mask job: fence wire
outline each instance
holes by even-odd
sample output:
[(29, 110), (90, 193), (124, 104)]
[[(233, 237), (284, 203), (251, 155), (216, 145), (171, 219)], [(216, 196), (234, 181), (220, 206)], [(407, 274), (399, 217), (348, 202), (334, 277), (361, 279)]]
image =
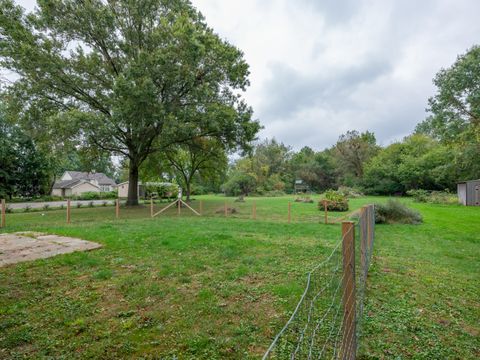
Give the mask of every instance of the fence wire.
[[(354, 359), (360, 342), (365, 296), (366, 279), (371, 260), (374, 240), (374, 206), (367, 206), (361, 210), (357, 224), (351, 227), (342, 237), (328, 257), (316, 266), (308, 273), (306, 286), (301, 298), (288, 321), (275, 337), (262, 359)], [(346, 277), (342, 264), (351, 262), (353, 256), (355, 260), (354, 275)], [(352, 300), (352, 296), (355, 302), (355, 314), (348, 314), (345, 310), (344, 305)], [(350, 248), (343, 248), (342, 244), (348, 236), (352, 236), (352, 232), (356, 233)], [(347, 321), (349, 316), (355, 316), (355, 322)], [(354, 282), (356, 286), (345, 286), (348, 281)], [(351, 323), (355, 326), (345, 326)], [(343, 254), (347, 254), (345, 260)]]

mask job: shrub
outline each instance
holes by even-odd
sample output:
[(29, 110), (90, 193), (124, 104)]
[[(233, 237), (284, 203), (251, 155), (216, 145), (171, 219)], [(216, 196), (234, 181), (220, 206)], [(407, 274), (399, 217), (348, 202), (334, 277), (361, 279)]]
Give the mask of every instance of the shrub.
[(82, 200), (96, 200), (101, 198), (101, 193), (97, 192), (86, 192), (77, 196), (77, 199)]
[(457, 196), (451, 193), (447, 190), (443, 191), (430, 191), (419, 189), (417, 190), (411, 190), (407, 191), (408, 195), (413, 197), (415, 201), (424, 203), (443, 204), (457, 204), (458, 202)]
[(337, 191), (333, 190), (329, 190), (324, 193), (323, 198), (319, 201), (318, 206), (320, 211), (324, 211), (324, 206), (323, 201), (326, 200), (328, 201), (327, 207), (328, 211), (336, 211), (343, 212), (349, 210), (349, 205), (347, 197)]
[(417, 211), (408, 207), (397, 200), (389, 199), (386, 204), (375, 204), (375, 217), (376, 223), (386, 223), (390, 224), (394, 223), (407, 224), (419, 224), (423, 222), (423, 219), (420, 213)]
[(412, 190), (414, 189), (407, 191), (407, 195), (408, 195), (414, 198), (415, 201), (424, 203), (428, 202), (429, 194), (429, 192), (425, 190), (421, 189)]
[(346, 186), (340, 186), (338, 190), (338, 193), (348, 198), (358, 198), (364, 196), (364, 195), (359, 189)]

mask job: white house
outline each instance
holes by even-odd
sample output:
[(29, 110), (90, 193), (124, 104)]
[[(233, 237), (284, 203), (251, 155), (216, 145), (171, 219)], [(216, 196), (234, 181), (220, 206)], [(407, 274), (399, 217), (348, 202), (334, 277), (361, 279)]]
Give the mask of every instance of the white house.
[(116, 186), (115, 181), (108, 177), (102, 173), (94, 173), (71, 171), (66, 171), (59, 180), (54, 183), (52, 191), (52, 195), (56, 196), (67, 197), (75, 195), (79, 195), (86, 192), (109, 192), (115, 190)]
[[(149, 182), (143, 183), (139, 181), (137, 191), (139, 198), (141, 198), (145, 197), (146, 189), (146, 187), (151, 186), (174, 186), (178, 187), (179, 186), (169, 182)], [(128, 196), (128, 192), (129, 182), (127, 181), (122, 183), (118, 184), (117, 188), (118, 190), (118, 197), (121, 198), (127, 198)]]

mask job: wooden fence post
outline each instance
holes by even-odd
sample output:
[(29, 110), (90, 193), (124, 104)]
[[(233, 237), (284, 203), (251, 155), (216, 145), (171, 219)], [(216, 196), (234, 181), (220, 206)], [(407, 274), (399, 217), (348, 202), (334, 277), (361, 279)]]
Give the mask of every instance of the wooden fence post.
[(291, 223), (291, 202), (289, 202), (288, 205), (288, 223)]
[(115, 206), (116, 218), (119, 219), (120, 213), (120, 202), (118, 198), (116, 200)]
[(323, 202), (324, 206), (325, 220), (324, 219), (326, 225), (327, 223), (328, 225), (328, 203), (325, 199)]
[(180, 216), (181, 214), (181, 199), (178, 199), (177, 202), (177, 215)]
[(67, 199), (67, 224), (70, 224), (71, 222), (71, 200), (69, 199)]
[(369, 207), (367, 206), (363, 206), (360, 211), (359, 226), (360, 224), (360, 265), (362, 277), (366, 276), (367, 269), (367, 252), (369, 251), (368, 246), (368, 231), (369, 223), (368, 225)]
[(225, 201), (224, 204), (224, 216), (226, 217), (228, 216), (227, 201)]
[(2, 228), (6, 227), (6, 204), (5, 199), (2, 199), (1, 202), (1, 222), (0, 227)]
[(367, 225), (368, 247), (370, 250), (373, 246), (373, 238), (374, 224), (372, 224), (374, 220), (374, 205), (369, 205), (368, 210)]
[(342, 294), (343, 302), (344, 317), (342, 333), (343, 333), (340, 356), (341, 360), (355, 360), (356, 356), (356, 299), (355, 276), (355, 228), (353, 222), (342, 222), (342, 234), (343, 238), (342, 242), (343, 258), (343, 275), (342, 286), (343, 290)]
[(253, 201), (252, 210), (253, 221), (254, 220), (256, 220), (256, 201)]
[(150, 203), (150, 213), (152, 219), (154, 216), (154, 209), (153, 198), (149, 199), (151, 200)]
[(201, 216), (203, 213), (203, 200), (200, 200), (199, 205), (199, 212)]

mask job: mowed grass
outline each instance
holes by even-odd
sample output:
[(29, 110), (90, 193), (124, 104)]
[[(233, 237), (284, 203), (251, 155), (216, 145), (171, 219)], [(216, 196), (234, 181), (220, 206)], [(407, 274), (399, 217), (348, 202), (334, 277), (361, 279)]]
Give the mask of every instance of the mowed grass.
[[(176, 217), (176, 209), (171, 209), (163, 216), (151, 219), (148, 205), (139, 209), (121, 208), (121, 218), (116, 220), (113, 207), (72, 209), (72, 225), (65, 224), (65, 210), (29, 213), (7, 214), (8, 231), (32, 230), (78, 237), (102, 243), (103, 248), (92, 252), (71, 254), (0, 268), (0, 358), (100, 358), (104, 359), (137, 358), (222, 359), (259, 358), (290, 315), (304, 288), (306, 272), (325, 258), (340, 239), (340, 225), (322, 225), (323, 215), (314, 204), (292, 203), (292, 224), (287, 224), (288, 204), (294, 197), (247, 199), (245, 203), (235, 203), (229, 198), (227, 206), (236, 208), (239, 213), (223, 218), (224, 197), (200, 197), (191, 206), (200, 209), (199, 199), (203, 200), (204, 217), (197, 217), (184, 207)], [(416, 205), (425, 217), (425, 224), (420, 226), (392, 225), (378, 226), (372, 271), (368, 282), (366, 315), (361, 351), (365, 358), (474, 358), (478, 357), (479, 281), (480, 209), (452, 206)], [(380, 198), (351, 199), (352, 210), (372, 201), (386, 201)], [(257, 207), (257, 221), (251, 220), (253, 200)], [(156, 211), (166, 204), (155, 204)], [(344, 214), (331, 214), (338, 218)]]

